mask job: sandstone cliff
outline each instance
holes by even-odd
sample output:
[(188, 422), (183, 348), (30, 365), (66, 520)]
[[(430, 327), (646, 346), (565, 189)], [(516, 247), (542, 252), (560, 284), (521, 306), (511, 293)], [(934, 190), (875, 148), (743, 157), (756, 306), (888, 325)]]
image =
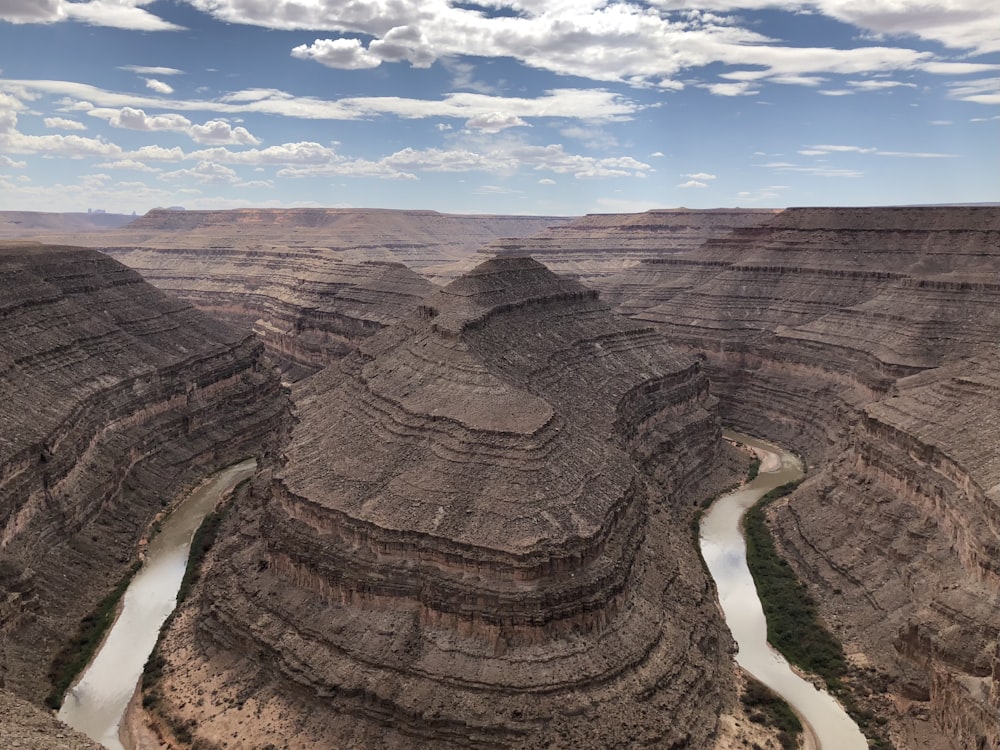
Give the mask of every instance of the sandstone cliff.
[(297, 385), (294, 392), (298, 418), (283, 462), (234, 513), (226, 541), (217, 546), (199, 594), (185, 606), (166, 639), (164, 677), (149, 698), (165, 729), (189, 733), (199, 742), (296, 748), (335, 747), (706, 747), (722, 711), (732, 705), (731, 644), (688, 531), (694, 486), (715, 464), (720, 439), (714, 399), (697, 361), (677, 354), (653, 331), (616, 315), (588, 288), (558, 277), (528, 258), (489, 260), (427, 299), (414, 316), (360, 343), (359, 351)]
[[(789, 209), (762, 226), (738, 229), (692, 250), (646, 260), (616, 275), (594, 278), (628, 315), (658, 328), (673, 344), (701, 353), (726, 423), (795, 446), (813, 465), (813, 476), (791, 501), (774, 510), (774, 523), (783, 549), (814, 588), (831, 624), (897, 703), (885, 706), (901, 748), (928, 740), (953, 748), (997, 747), (1000, 718), (996, 681), (1000, 598), (1000, 385), (997, 368), (1000, 351), (1000, 209), (987, 207), (875, 209)], [(929, 717), (938, 734), (925, 731)]]
[(53, 656), (76, 632), (79, 621), (110, 590), (136, 556), (138, 542), (155, 513), (171, 502), (185, 484), (240, 457), (266, 452), (286, 412), (286, 399), (272, 367), (263, 358), (262, 345), (251, 335), (217, 322), (145, 283), (135, 272), (96, 250), (7, 243), (0, 245), (0, 587), (6, 593), (0, 607), (0, 684), (36, 702), (48, 692), (47, 672)]

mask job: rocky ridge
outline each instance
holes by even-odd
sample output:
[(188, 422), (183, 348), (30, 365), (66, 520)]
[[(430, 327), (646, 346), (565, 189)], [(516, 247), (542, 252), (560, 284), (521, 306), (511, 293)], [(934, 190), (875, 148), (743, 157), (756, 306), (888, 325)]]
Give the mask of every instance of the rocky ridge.
[(187, 728), (199, 742), (288, 746), (597, 747), (642, 743), (665, 747), (704, 747), (716, 731), (719, 714), (733, 703), (730, 643), (689, 535), (690, 504), (700, 477), (714, 468), (720, 448), (715, 403), (697, 361), (677, 354), (653, 331), (613, 314), (591, 289), (558, 277), (528, 258), (489, 260), (427, 299), (415, 315), (361, 343), (359, 351), (302, 382), (294, 391), (298, 419), (281, 466), (257, 482), (214, 555), (199, 594), (182, 612), (166, 639), (164, 676), (153, 699), (163, 729)]
[(186, 484), (238, 458), (267, 452), (288, 408), (274, 368), (264, 359), (262, 345), (253, 336), (213, 320), (145, 283), (137, 273), (95, 250), (8, 242), (0, 245), (0, 561), (0, 585), (7, 594), (0, 605), (0, 685), (38, 703), (49, 690), (47, 671), (54, 655), (75, 633), (79, 622), (114, 585), (136, 557), (138, 543), (154, 515), (173, 500)]
[[(654, 326), (674, 344), (702, 357), (727, 424), (796, 447), (811, 463), (815, 473), (792, 500), (774, 509), (774, 525), (783, 549), (815, 591), (831, 624), (896, 703), (884, 707), (901, 747), (928, 740), (942, 747), (993, 747), (1000, 743), (1000, 705), (997, 700), (1000, 527), (1000, 386), (997, 363), (1000, 350), (1000, 209), (991, 207), (871, 209), (788, 209), (763, 226), (739, 228), (689, 251), (648, 259), (622, 272), (592, 280), (633, 319)], [(652, 248), (661, 243), (653, 231), (644, 241)], [(535, 252), (529, 241), (520, 249)]]

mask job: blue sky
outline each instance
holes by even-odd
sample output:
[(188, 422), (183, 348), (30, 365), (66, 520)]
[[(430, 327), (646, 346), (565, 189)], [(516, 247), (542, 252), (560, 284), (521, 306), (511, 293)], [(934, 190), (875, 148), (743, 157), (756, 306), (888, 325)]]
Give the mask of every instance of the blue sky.
[(82, 0), (0, 0), (0, 210), (139, 212), (171, 204), (197, 210), (251, 206), (342, 206), (434, 209), (438, 211), (566, 215), (672, 207), (913, 204), (1000, 201), (1000, 4), (986, 0), (820, 0), (798, 3), (763, 0), (618, 0)]

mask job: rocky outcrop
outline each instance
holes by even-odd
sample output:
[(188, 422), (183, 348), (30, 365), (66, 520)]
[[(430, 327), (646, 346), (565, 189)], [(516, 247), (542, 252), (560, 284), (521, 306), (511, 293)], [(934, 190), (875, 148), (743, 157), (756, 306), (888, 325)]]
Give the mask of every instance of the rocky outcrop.
[(358, 352), (302, 382), (294, 391), (298, 417), (284, 460), (236, 511), (224, 541), (217, 546), (198, 596), (186, 606), (166, 637), (164, 677), (151, 697), (165, 732), (180, 727), (200, 741), (292, 747), (608, 747), (613, 746), (706, 747), (724, 707), (732, 705), (731, 643), (721, 623), (711, 587), (690, 541), (689, 520), (698, 479), (714, 467), (720, 441), (714, 400), (698, 362), (675, 353), (653, 330), (613, 314), (591, 289), (556, 276), (527, 258), (489, 260), (427, 299), (414, 316), (362, 342)]
[(813, 465), (813, 475), (791, 501), (774, 508), (773, 521), (781, 546), (823, 602), (828, 620), (864, 664), (886, 676), (901, 713), (891, 713), (898, 738), (910, 737), (920, 719), (958, 747), (996, 747), (1000, 722), (994, 680), (1000, 609), (1000, 450), (1000, 388), (996, 358), (1000, 345), (1000, 208), (990, 207), (878, 209), (788, 209), (764, 226), (739, 229), (690, 251), (643, 262), (628, 271), (596, 281), (618, 291), (621, 310), (663, 332), (673, 344), (700, 353), (726, 423), (795, 447)]
[(179, 490), (202, 475), (247, 455), (266, 454), (285, 420), (287, 398), (255, 337), (213, 320), (145, 283), (134, 271), (95, 250), (20, 244), (0, 244), (0, 587), (6, 593), (0, 605), (0, 683), (35, 702), (48, 692), (47, 672), (53, 656), (74, 635), (81, 619), (113, 587), (135, 557), (137, 544), (155, 514), (173, 501)]

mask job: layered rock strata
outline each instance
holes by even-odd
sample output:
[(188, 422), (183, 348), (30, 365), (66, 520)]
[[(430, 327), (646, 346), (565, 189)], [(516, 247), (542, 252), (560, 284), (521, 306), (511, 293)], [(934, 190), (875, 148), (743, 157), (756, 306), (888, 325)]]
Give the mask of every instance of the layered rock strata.
[(430, 282), (399, 263), (342, 259), (324, 250), (258, 249), (234, 247), (206, 249), (110, 249), (110, 253), (122, 262), (140, 271), (146, 279), (215, 317), (258, 335), (271, 356), (294, 381), (355, 350), (360, 341), (405, 316), (434, 288)]
[(188, 482), (239, 458), (267, 451), (274, 429), (286, 421), (287, 403), (274, 368), (264, 360), (262, 345), (251, 335), (211, 319), (145, 283), (137, 273), (98, 251), (76, 248), (3, 243), (0, 247), (0, 587), (6, 593), (0, 607), (0, 683), (22, 696), (39, 702), (49, 689), (47, 673), (54, 654), (75, 635), (79, 622), (127, 570), (150, 521)]
[(523, 239), (511, 238), (498, 239), (479, 250), (481, 254), (514, 255), (531, 255), (557, 273), (574, 277), (600, 290), (607, 300), (617, 303), (650, 286), (628, 274), (618, 275), (644, 262), (668, 260), (674, 256), (698, 248), (707, 240), (727, 235), (734, 229), (759, 226), (771, 220), (779, 212), (771, 209), (737, 209), (702, 210), (674, 209), (654, 210), (639, 214), (591, 214), (566, 223), (558, 224)]
[(34, 223), (45, 241), (70, 241), (100, 248), (141, 273), (149, 282), (238, 327), (255, 331), (291, 380), (304, 376), (353, 350), (361, 339), (406, 316), (435, 288), (429, 280), (450, 279), (479, 262), (474, 250), (499, 237), (517, 237), (533, 233), (564, 220), (554, 217), (450, 215), (435, 212), (358, 209), (245, 209), (229, 211), (183, 211), (156, 209), (115, 231), (85, 233), (68, 240), (58, 234), (56, 221)]
[(795, 447), (818, 469), (797, 496), (773, 512), (780, 544), (816, 592), (832, 625), (896, 699), (898, 710), (886, 707), (901, 748), (926, 740), (961, 748), (996, 747), (1000, 713), (996, 698), (1000, 546), (1000, 394), (997, 363), (1000, 350), (1000, 209), (991, 207), (875, 209), (789, 209), (763, 227), (739, 229), (692, 251), (648, 262), (598, 283), (627, 290), (619, 308), (664, 333), (672, 343), (703, 356), (726, 422)]
[(653, 331), (613, 314), (592, 290), (556, 276), (529, 258), (490, 260), (427, 299), (415, 316), (362, 342), (359, 352), (303, 381), (294, 391), (298, 417), (283, 464), (241, 504), (207, 571), (199, 594), (183, 611), (166, 638), (164, 677), (152, 697), (164, 732), (185, 729), (201, 742), (310, 747), (706, 747), (731, 699), (730, 644), (688, 530), (694, 486), (714, 465), (720, 440), (714, 401), (698, 362), (677, 354)]

